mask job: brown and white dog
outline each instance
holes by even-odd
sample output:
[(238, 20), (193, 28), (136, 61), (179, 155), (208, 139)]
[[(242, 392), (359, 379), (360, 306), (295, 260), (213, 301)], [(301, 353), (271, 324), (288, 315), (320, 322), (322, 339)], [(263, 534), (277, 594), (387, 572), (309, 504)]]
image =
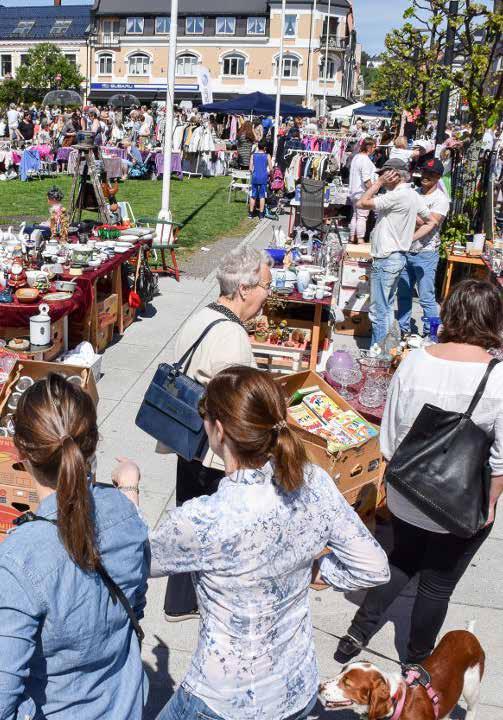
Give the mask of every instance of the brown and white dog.
[[(402, 720), (435, 720), (434, 707), (423, 686), (407, 686), (400, 673), (385, 673), (370, 662), (356, 662), (344, 666), (337, 677), (320, 685), (319, 697), (326, 710), (350, 710), (371, 720), (379, 720), (393, 717)], [(461, 697), (466, 701), (468, 709), (465, 720), (475, 720), (479, 702), (480, 686), (484, 671), (485, 654), (477, 638), (469, 631), (452, 631), (444, 636), (431, 655), (421, 664), (431, 677), (431, 684), (439, 698), (438, 720), (447, 719)], [(396, 715), (397, 703), (405, 692), (405, 701), (401, 715)]]

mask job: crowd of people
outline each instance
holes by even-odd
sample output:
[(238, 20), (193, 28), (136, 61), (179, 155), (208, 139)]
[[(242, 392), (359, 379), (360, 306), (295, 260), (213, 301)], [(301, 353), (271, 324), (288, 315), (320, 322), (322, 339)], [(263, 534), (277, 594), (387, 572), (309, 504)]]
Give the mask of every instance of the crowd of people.
[[(376, 632), (384, 612), (412, 577), (419, 574), (419, 585), (413, 609), (407, 660), (420, 663), (431, 653), (445, 618), (452, 592), (491, 531), (503, 485), (503, 364), (496, 366), (472, 420), (493, 437), (489, 460), (492, 476), (486, 525), (473, 538), (460, 539), (418, 510), (397, 489), (387, 491), (395, 539), (390, 558), (337, 490), (331, 476), (308, 460), (303, 443), (287, 422), (286, 398), (268, 373), (257, 370), (244, 324), (259, 312), (269, 296), (272, 280), (269, 255), (246, 246), (229, 252), (218, 267), (219, 298), (189, 318), (178, 337), (176, 351), (181, 357), (216, 319), (222, 321), (208, 332), (192, 356), (187, 375), (207, 388), (199, 408), (210, 443), (206, 457), (191, 462), (178, 457), (175, 508), (167, 511), (157, 529), (147, 527), (141, 513), (141, 471), (134, 461), (120, 457), (110, 485), (98, 484), (89, 473), (99, 441), (95, 407), (86, 392), (56, 375), (38, 381), (21, 397), (15, 415), (15, 443), (41, 500), (38, 511), (15, 529), (0, 547), (0, 718), (43, 717), (66, 720), (70, 712), (84, 720), (112, 717), (125, 720), (140, 720), (148, 694), (137, 633), (145, 608), (148, 577), (169, 576), (165, 608), (166, 619), (179, 622), (199, 618), (199, 642), (184, 680), (159, 715), (159, 720), (235, 720), (303, 720), (316, 704), (319, 680), (308, 595), (309, 583), (321, 580), (341, 591), (369, 590), (336, 652), (336, 659), (344, 662), (356, 656)], [(389, 460), (426, 402), (448, 410), (464, 412), (492, 356), (487, 351), (501, 346), (503, 335), (503, 296), (489, 282), (470, 280), (458, 283), (441, 308), (443, 327), (438, 345), (409, 353), (392, 380), (381, 428), (381, 451)], [(337, 622), (333, 632), (344, 632)]]

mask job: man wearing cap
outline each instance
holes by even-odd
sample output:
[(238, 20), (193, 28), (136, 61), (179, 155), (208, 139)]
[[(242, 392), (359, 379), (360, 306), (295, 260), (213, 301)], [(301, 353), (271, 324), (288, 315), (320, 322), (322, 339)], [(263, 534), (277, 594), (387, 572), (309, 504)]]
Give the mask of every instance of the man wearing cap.
[[(410, 249), (414, 239), (417, 217), (421, 218), (426, 227), (433, 228), (433, 220), (422, 196), (409, 186), (410, 176), (406, 163), (399, 159), (392, 159), (387, 161), (379, 171), (380, 175), (379, 179), (371, 185), (357, 202), (357, 207), (366, 210), (375, 210), (377, 214), (377, 222), (370, 238), (372, 259), (371, 280), (371, 295), (369, 315), (372, 325), (372, 344), (383, 340), (391, 328), (394, 318), (394, 302), (399, 279), (406, 262), (406, 254)], [(384, 195), (376, 195), (383, 187), (388, 191)]]
[(449, 211), (450, 200), (439, 184), (445, 170), (442, 163), (437, 157), (427, 161), (421, 168), (421, 186), (418, 190), (430, 213), (434, 225), (426, 224), (418, 217), (414, 241), (406, 257), (406, 264), (398, 283), (398, 320), (403, 334), (410, 333), (413, 291), (416, 286), (423, 313), (423, 334), (428, 335), (430, 328), (430, 318), (438, 317), (439, 311), (435, 294), (435, 277), (439, 260), (440, 230), (443, 222)]

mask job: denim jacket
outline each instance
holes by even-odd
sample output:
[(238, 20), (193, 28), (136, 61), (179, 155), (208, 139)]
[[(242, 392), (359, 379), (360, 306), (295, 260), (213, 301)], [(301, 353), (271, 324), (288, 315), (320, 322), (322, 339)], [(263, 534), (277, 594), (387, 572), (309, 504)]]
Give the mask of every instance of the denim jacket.
[[(115, 605), (99, 574), (82, 572), (70, 558), (59, 539), (56, 527), (50, 523), (39, 521), (25, 524), (15, 529), (0, 546), (0, 720), (68, 720), (73, 717), (79, 720), (141, 720), (144, 702), (143, 675), (139, 644), (125, 610), (118, 601)], [(96, 534), (103, 564), (108, 573), (125, 594), (139, 618), (143, 616), (150, 561), (147, 529), (133, 504), (116, 488), (97, 485), (91, 489), (94, 502)], [(52, 494), (40, 503), (37, 515), (52, 518), (57, 518), (56, 495)]]

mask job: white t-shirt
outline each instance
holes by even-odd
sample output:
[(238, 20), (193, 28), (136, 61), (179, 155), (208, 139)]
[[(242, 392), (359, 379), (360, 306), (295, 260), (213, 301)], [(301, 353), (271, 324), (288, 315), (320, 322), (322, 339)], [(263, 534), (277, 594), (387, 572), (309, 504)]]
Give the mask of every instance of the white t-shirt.
[(7, 112), (7, 116), (8, 124), (9, 128), (17, 129), (19, 122), (19, 113), (17, 110), (13, 109), (9, 109)]
[[(439, 186), (431, 193), (427, 194), (423, 194), (422, 190), (418, 189), (419, 195), (423, 198), (430, 213), (440, 214), (445, 219), (449, 211), (450, 201), (448, 197)], [(443, 222), (426, 236), (414, 242), (410, 251), (414, 253), (421, 252), (432, 252), (437, 251), (440, 246), (440, 233)]]
[(393, 147), (390, 151), (389, 159), (399, 159), (406, 163), (409, 163), (412, 155), (412, 150), (410, 149), (399, 148)]
[(349, 189), (349, 195), (352, 200), (357, 200), (365, 193), (366, 189), (365, 183), (374, 180), (376, 173), (376, 167), (366, 153), (358, 153), (353, 159), (350, 166)]
[[(385, 459), (390, 460), (426, 403), (430, 403), (446, 411), (466, 412), (487, 367), (484, 363), (451, 361), (433, 357), (424, 349), (412, 351), (400, 364), (392, 379), (382, 420), (380, 436), (380, 447)], [(503, 362), (493, 369), (482, 397), (471, 416), (474, 423), (488, 433), (494, 432), (494, 441), (491, 447), (489, 462), (493, 475), (503, 475)], [(390, 511), (400, 519), (413, 525), (434, 532), (447, 532), (418, 509), (396, 490), (387, 485), (387, 500)]]
[(430, 213), (422, 196), (407, 184), (403, 183), (392, 191), (387, 192), (374, 198), (377, 220), (376, 225), (371, 234), (371, 253), (373, 258), (384, 258), (395, 252), (408, 252), (411, 247), (416, 226), (416, 219), (418, 215), (425, 221), (429, 220)]

